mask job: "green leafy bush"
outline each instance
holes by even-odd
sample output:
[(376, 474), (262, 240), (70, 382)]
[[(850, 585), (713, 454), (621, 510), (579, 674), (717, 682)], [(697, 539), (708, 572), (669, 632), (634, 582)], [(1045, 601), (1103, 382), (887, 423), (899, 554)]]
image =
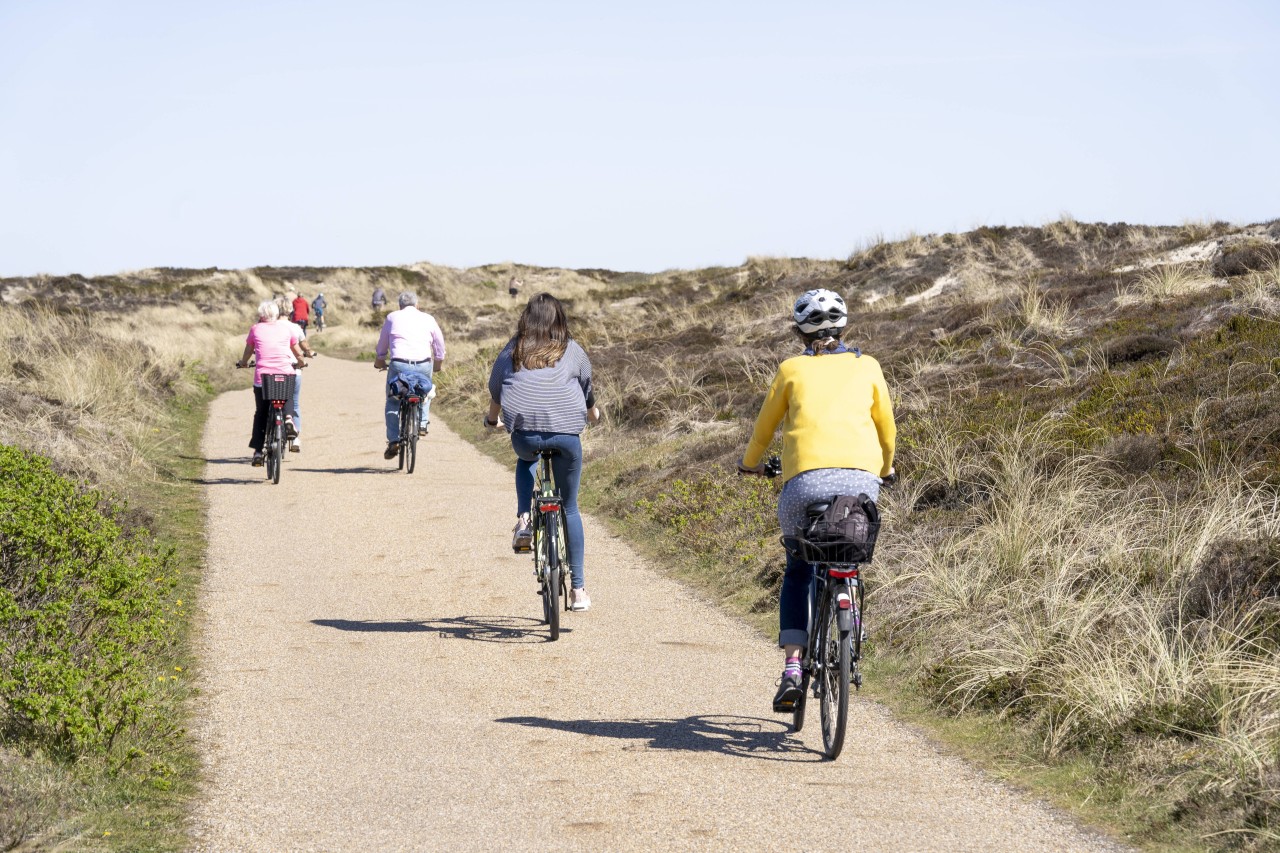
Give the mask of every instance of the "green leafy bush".
[(171, 639), (165, 613), (173, 583), (170, 553), (156, 550), (145, 533), (124, 530), (120, 508), (96, 491), (83, 488), (54, 471), (47, 459), (0, 444), (0, 721), (7, 737), (22, 737), (67, 754), (108, 753), (117, 737), (152, 709), (162, 678), (152, 664), (152, 655)]

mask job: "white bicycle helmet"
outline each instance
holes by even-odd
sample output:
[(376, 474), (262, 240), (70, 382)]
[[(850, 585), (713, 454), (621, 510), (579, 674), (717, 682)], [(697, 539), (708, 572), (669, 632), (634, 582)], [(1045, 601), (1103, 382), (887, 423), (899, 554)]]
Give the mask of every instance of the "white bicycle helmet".
[(842, 297), (832, 291), (824, 289), (816, 289), (805, 292), (796, 300), (793, 310), (793, 320), (802, 333), (809, 334), (844, 328), (847, 324), (848, 314), (846, 304)]

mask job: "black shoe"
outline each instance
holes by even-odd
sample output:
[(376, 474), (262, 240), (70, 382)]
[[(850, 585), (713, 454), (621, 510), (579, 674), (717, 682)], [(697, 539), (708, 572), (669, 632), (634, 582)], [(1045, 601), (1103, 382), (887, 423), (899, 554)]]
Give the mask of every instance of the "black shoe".
[(773, 701), (773, 709), (775, 713), (793, 713), (802, 695), (799, 677), (790, 675), (784, 673), (778, 690)]
[(389, 442), (384, 452), (384, 459), (388, 460), (395, 459), (399, 452), (399, 442)]

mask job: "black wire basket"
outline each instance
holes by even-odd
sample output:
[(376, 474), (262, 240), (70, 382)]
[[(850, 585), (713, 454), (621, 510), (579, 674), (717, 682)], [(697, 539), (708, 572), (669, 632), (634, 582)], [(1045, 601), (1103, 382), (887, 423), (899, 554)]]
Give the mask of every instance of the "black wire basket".
[(267, 374), (262, 377), (262, 395), (264, 400), (271, 401), (288, 401), (292, 397), (295, 376), (289, 374)]
[(864, 564), (871, 561), (874, 551), (874, 542), (824, 541), (816, 541), (798, 537), (782, 537), (782, 543), (787, 552), (809, 563), (836, 564)]

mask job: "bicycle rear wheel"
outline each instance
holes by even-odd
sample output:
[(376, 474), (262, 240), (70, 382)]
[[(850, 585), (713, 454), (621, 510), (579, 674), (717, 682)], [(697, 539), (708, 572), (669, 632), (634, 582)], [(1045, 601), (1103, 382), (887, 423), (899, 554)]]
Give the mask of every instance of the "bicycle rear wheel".
[(284, 450), (284, 434), (283, 417), (277, 412), (273, 419), (271, 427), (271, 432), (268, 438), (267, 457), (267, 473), (273, 484), (279, 484), (281, 472), (281, 466)]
[[(418, 404), (410, 404), (407, 419), (408, 434), (407, 445), (407, 456), (406, 465), (407, 473), (411, 474), (415, 471), (418, 440), (418, 426), (420, 415)], [(402, 430), (402, 442), (406, 441), (404, 437), (405, 434)]]
[(821, 681), (819, 686), (820, 712), (825, 752), (828, 758), (835, 759), (842, 750), (847, 725), (851, 668), (850, 631), (840, 629), (838, 608), (835, 595), (827, 596), (823, 605), (819, 627), (820, 634), (817, 652), (820, 657), (821, 666), (817, 673)]
[(542, 544), (545, 551), (544, 557), (546, 566), (544, 591), (546, 612), (551, 641), (558, 640), (560, 632), (560, 603), (562, 579), (561, 575), (562, 567), (559, 556), (559, 525), (554, 523), (548, 524), (548, 513), (540, 513), (543, 521), (543, 531)]

